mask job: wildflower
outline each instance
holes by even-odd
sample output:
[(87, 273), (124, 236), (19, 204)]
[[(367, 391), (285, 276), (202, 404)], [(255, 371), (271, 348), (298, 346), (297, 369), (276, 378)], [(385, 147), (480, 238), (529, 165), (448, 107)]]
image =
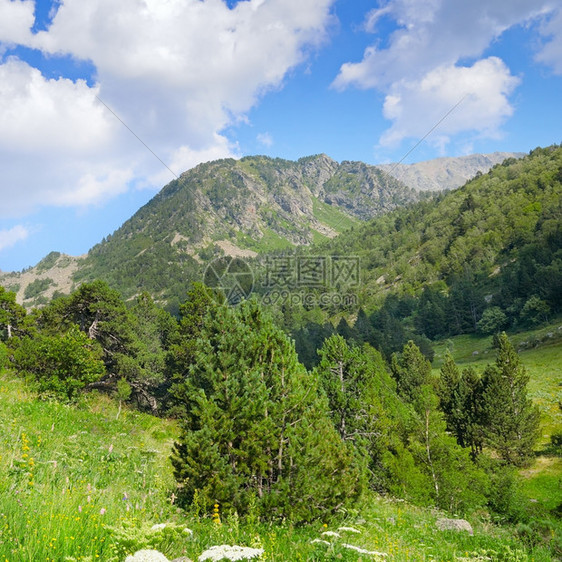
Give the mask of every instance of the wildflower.
[(339, 533), (332, 531), (324, 531), (322, 534), (322, 536), (338, 538), (342, 537), (341, 536)]
[(381, 557), (385, 557), (389, 555), (386, 553), (374, 551), (370, 551), (353, 545), (343, 543), (341, 546), (348, 549), (353, 550), (359, 553), (364, 554)]
[(190, 529), (186, 527), (184, 529), (183, 527), (183, 532), (191, 536), (193, 535), (193, 531)]
[(264, 549), (256, 548), (243, 547), (235, 545), (232, 546), (228, 545), (222, 545), (218, 546), (214, 546), (203, 552), (199, 557), (200, 562), (207, 560), (214, 562), (226, 559), (232, 561), (246, 560), (260, 557), (264, 553)]
[(104, 515), (106, 513), (106, 509), (105, 508), (101, 508), (100, 511), (100, 515)]
[(109, 448), (108, 449), (109, 454), (111, 454), (113, 450), (113, 444), (110, 444)]
[(133, 556), (128, 556), (125, 560), (125, 562), (168, 562), (168, 558), (158, 551), (154, 550), (141, 550), (136, 552)]
[(151, 531), (158, 531), (163, 529), (166, 527), (166, 523), (159, 523), (161, 524), (156, 524), (151, 527)]
[(221, 523), (219, 512), (219, 507), (218, 503), (215, 503), (214, 506), (212, 515), (212, 519), (215, 524), (220, 525)]
[(80, 504), (78, 507), (78, 510), (81, 514), (82, 510), (82, 506)]
[(343, 532), (347, 532), (359, 534), (361, 533), (361, 531), (352, 527), (347, 527), (343, 526), (338, 528), (338, 531)]
[(321, 544), (328, 545), (328, 547), (331, 543), (325, 540), (316, 538), (311, 541), (311, 544)]

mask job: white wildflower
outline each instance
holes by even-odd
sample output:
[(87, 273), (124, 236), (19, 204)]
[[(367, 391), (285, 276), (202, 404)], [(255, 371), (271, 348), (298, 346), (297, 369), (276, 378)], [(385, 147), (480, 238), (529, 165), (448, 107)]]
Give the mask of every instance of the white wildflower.
[(332, 531), (324, 531), (322, 534), (322, 536), (338, 538), (342, 537), (341, 536), (339, 533)]
[(151, 531), (157, 531), (162, 530), (166, 527), (166, 523), (159, 523), (161, 524), (156, 524), (151, 527)]
[(322, 544), (330, 546), (331, 544), (331, 543), (325, 540), (316, 538), (318, 539), (311, 540), (311, 544)]
[(360, 534), (361, 532), (361, 531), (352, 527), (347, 527), (343, 526), (338, 528), (338, 531), (342, 532), (346, 532)]
[(190, 529), (186, 527), (184, 528), (183, 529), (183, 533), (187, 534), (191, 536), (193, 535), (193, 531)]
[(226, 559), (232, 561), (246, 560), (260, 557), (264, 553), (264, 549), (244, 547), (233, 545), (234, 546), (226, 545), (220, 545), (218, 546), (214, 546), (203, 552), (199, 557), (200, 562), (207, 560), (214, 562)]
[(341, 546), (348, 549), (353, 550), (359, 553), (364, 554), (381, 557), (385, 557), (389, 555), (386, 553), (374, 551), (370, 551), (353, 545), (343, 543)]
[(167, 557), (158, 551), (154, 550), (141, 550), (136, 552), (133, 556), (128, 556), (125, 560), (125, 562), (169, 562)]

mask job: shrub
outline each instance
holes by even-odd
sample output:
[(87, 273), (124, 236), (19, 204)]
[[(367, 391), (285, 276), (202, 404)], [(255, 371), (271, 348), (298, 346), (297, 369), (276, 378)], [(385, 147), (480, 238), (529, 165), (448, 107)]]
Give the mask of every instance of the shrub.
[(31, 378), (39, 393), (45, 396), (50, 396), (72, 400), (84, 386), (101, 378), (105, 371), (104, 363), (100, 360), (101, 351), (98, 345), (87, 337), (78, 327), (73, 325), (70, 330), (61, 336), (39, 336), (35, 338), (25, 338), (15, 353), (15, 362), (18, 369)]

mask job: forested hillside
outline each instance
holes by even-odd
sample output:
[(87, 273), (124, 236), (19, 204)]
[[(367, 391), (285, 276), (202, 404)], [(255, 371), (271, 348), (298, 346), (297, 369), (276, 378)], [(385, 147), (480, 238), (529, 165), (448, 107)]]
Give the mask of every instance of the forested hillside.
[[(361, 341), (368, 341), (389, 353), (398, 349), (412, 336), (423, 347), (425, 338), (433, 339), (463, 333), (493, 333), (500, 329), (530, 327), (562, 312), (562, 147), (553, 146), (532, 151), (525, 159), (511, 159), (469, 182), (461, 188), (405, 209), (400, 209), (344, 233), (337, 238), (312, 250), (316, 254), (360, 256), (362, 278), (358, 291), (363, 310), (357, 318), (354, 331), (343, 320), (338, 331)], [(312, 350), (333, 328), (305, 322), (295, 336)], [(351, 318), (356, 310), (348, 312)], [(296, 311), (292, 317), (300, 318)]]

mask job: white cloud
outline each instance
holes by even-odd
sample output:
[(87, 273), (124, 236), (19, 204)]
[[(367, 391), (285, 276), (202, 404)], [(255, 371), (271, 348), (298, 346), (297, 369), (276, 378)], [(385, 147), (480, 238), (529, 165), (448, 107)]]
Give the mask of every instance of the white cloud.
[(549, 39), (536, 56), (536, 60), (549, 66), (553, 69), (556, 74), (562, 74), (562, 9), (559, 9), (547, 22), (542, 29), (543, 35)]
[(34, 23), (34, 0), (14, 0), (0, 0), (0, 43), (21, 43), (29, 40), (31, 36), (30, 30)]
[[(505, 31), (514, 25), (524, 23), (551, 12), (555, 3), (550, 0), (476, 0), (472, 2), (461, 0), (388, 0), (378, 9), (371, 11), (366, 18), (365, 29), (375, 33), (383, 18), (391, 18), (398, 27), (389, 37), (388, 44), (382, 47), (376, 42), (367, 48), (360, 62), (348, 62), (342, 65), (332, 85), (341, 90), (351, 86), (366, 89), (377, 89), (385, 94), (384, 115), (394, 123), (380, 138), (381, 144), (395, 144), (405, 137), (422, 136), (467, 92), (471, 95), (454, 114), (443, 123), (441, 142), (447, 142), (447, 135), (463, 131), (473, 131), (480, 135), (493, 136), (498, 134), (498, 127), (513, 110), (507, 99), (518, 81), (498, 59), (478, 60), (487, 47)], [(471, 66), (467, 66), (467, 60), (477, 61)], [(453, 100), (448, 93), (456, 91)]]
[(266, 132), (264, 133), (259, 133), (257, 136), (257, 141), (261, 144), (266, 147), (271, 147), (274, 143), (273, 138), (270, 133)]
[(38, 70), (14, 57), (0, 65), (0, 168), (2, 172), (0, 191), (3, 203), (0, 209), (0, 217), (20, 216), (43, 204), (82, 206), (103, 201), (126, 189), (127, 183), (132, 177), (131, 163), (135, 157), (128, 134), (96, 99), (98, 87), (89, 88), (84, 81), (73, 82), (66, 79), (46, 80)]
[(0, 251), (12, 247), (19, 242), (26, 239), (29, 235), (28, 229), (21, 225), (17, 225), (10, 229), (0, 230)]
[(513, 113), (513, 108), (509, 102), (508, 97), (520, 81), (512, 75), (506, 65), (497, 56), (478, 61), (472, 67), (460, 67), (452, 65), (439, 67), (429, 72), (419, 80), (401, 81), (394, 84), (390, 93), (386, 96), (383, 108), (384, 116), (394, 123), (382, 136), (379, 143), (384, 146), (392, 146), (398, 144), (403, 138), (411, 136), (421, 138), (450, 111), (450, 113), (437, 128), (433, 141), (443, 145), (449, 140), (449, 136), (465, 131), (477, 131), (481, 136), (496, 137), (503, 121)]
[(2, 150), (33, 154), (38, 150), (54, 154), (67, 151), (78, 152), (86, 152), (98, 149), (102, 145), (110, 141), (115, 132), (116, 127), (105, 109), (96, 99), (99, 87), (90, 88), (84, 81), (73, 82), (66, 79), (49, 80), (44, 78), (40, 71), (15, 58), (10, 58), (5, 63), (0, 65), (0, 146)]
[(33, 2), (0, 2), (1, 9), (13, 11), (26, 9), (27, 18), (10, 37), (0, 34), (0, 41), (16, 41), (51, 56), (66, 55), (92, 62), (96, 70), (96, 86), (65, 80), (48, 80), (22, 62), (7, 60), (0, 67), (0, 161), (3, 171), (0, 187), (4, 202), (0, 215), (21, 213), (37, 204), (77, 205), (95, 203), (125, 189), (128, 180), (154, 187), (159, 178), (171, 179), (165, 169), (94, 96), (98, 96), (165, 162), (177, 173), (203, 160), (235, 155), (238, 149), (222, 133), (227, 126), (240, 121), (268, 90), (281, 88), (288, 71), (307, 59), (308, 50), (321, 44), (332, 21), (330, 9), (335, 0), (248, 0), (231, 9), (221, 0), (88, 0), (66, 0), (60, 5), (49, 29), (33, 35), (23, 33), (29, 26), (29, 10)]

